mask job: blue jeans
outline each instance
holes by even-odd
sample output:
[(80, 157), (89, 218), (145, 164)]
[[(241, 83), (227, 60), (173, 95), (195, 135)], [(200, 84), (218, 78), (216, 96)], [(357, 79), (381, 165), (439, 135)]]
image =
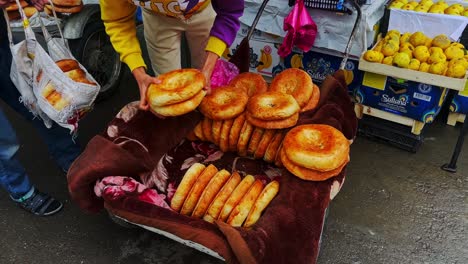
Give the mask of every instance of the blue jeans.
[[(54, 124), (51, 129), (47, 129), (40, 119), (34, 119), (33, 115), (19, 101), (20, 94), (10, 79), (11, 55), (8, 42), (4, 28), (0, 25), (0, 99), (2, 100), (26, 119), (31, 121), (42, 138), (48, 146), (49, 152), (59, 166), (66, 172), (71, 164), (78, 156), (81, 152), (80, 146), (72, 141), (72, 137), (67, 129)], [(12, 197), (16, 198), (28, 192), (32, 186), (24, 169), (15, 156), (19, 148), (15, 133), (9, 122), (0, 108), (0, 185), (8, 191)], [(0, 23), (5, 23), (1, 15)]]

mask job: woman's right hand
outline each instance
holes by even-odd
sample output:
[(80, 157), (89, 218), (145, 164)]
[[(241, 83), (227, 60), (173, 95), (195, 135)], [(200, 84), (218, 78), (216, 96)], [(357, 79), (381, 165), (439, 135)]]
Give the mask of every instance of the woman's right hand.
[(162, 81), (155, 77), (153, 77), (147, 74), (144, 67), (140, 67), (135, 69), (134, 69), (132, 73), (137, 82), (139, 87), (140, 97), (140, 103), (139, 105), (140, 109), (145, 110), (149, 110), (149, 105), (147, 101), (147, 93), (148, 87), (152, 84), (158, 84)]

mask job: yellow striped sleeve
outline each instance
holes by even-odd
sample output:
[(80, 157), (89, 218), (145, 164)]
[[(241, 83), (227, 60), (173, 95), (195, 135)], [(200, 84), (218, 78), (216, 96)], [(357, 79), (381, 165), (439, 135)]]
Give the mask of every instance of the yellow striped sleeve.
[(210, 51), (216, 54), (221, 57), (227, 47), (227, 45), (225, 42), (218, 38), (213, 36), (210, 36), (207, 45), (205, 49), (206, 51)]

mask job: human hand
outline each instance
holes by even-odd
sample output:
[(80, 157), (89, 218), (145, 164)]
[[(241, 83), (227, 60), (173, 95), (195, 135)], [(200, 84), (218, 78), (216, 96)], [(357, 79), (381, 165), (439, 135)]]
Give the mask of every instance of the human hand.
[(30, 3), (33, 6), (39, 11), (40, 11), (40, 12), (44, 10), (44, 5), (48, 3), (48, 0), (30, 0), (26, 2)]
[(10, 0), (0, 0), (0, 8), (5, 9), (3, 8), (7, 8), (10, 4)]
[(208, 51), (206, 57), (205, 62), (201, 70), (205, 77), (206, 81), (205, 90), (207, 91), (207, 95), (211, 93), (211, 86), (210, 84), (211, 76), (215, 67), (217, 61), (219, 57), (217, 54)]
[(149, 105), (147, 101), (147, 93), (148, 87), (152, 84), (158, 84), (162, 81), (158, 79), (147, 74), (144, 67), (140, 67), (135, 69), (134, 69), (132, 73), (138, 84), (140, 95), (140, 99), (139, 108), (142, 110), (149, 110)]

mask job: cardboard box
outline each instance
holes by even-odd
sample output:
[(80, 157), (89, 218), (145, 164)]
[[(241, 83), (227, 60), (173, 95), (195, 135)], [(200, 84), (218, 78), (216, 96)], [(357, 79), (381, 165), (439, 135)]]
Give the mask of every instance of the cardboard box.
[(453, 99), (450, 106), (450, 111), (467, 115), (468, 113), (468, 86), (466, 87), (465, 87), (464, 91), (460, 91)]
[(361, 104), (384, 111), (403, 116), (426, 123), (432, 123), (439, 112), (447, 95), (447, 89), (431, 85), (414, 82), (390, 77), (369, 72), (365, 72), (363, 78), (362, 84), (356, 93), (356, 101)]
[[(327, 76), (335, 73), (339, 68), (343, 58), (338, 53), (334, 53), (331, 51), (320, 49), (314, 49), (306, 53), (294, 52), (286, 57), (284, 60), (284, 64), (283, 69), (279, 67), (274, 68), (273, 71), (275, 74), (285, 68), (302, 68), (312, 77), (313, 81), (319, 85), (324, 81)], [(363, 72), (358, 69), (358, 60), (354, 58), (349, 58), (345, 67), (346, 71), (346, 79), (350, 94), (354, 94), (354, 92), (360, 85), (362, 81)]]
[[(273, 69), (274, 65), (280, 64), (280, 58), (277, 52), (280, 44), (265, 41), (255, 40), (253, 38), (249, 41), (250, 49), (250, 60), (249, 64), (250, 68), (250, 72), (258, 73), (266, 76), (273, 77)], [(229, 49), (223, 55), (224, 59), (228, 60), (232, 54), (234, 54), (241, 42), (244, 37), (238, 35)]]

